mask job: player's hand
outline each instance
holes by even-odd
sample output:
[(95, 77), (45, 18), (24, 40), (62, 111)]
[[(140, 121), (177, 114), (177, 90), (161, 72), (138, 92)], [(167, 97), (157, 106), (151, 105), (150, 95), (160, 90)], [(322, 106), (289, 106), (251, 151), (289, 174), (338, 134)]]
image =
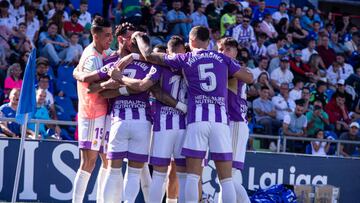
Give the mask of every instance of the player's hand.
[(121, 71), (119, 69), (115, 68), (111, 70), (110, 69), (109, 73), (108, 73), (111, 78), (116, 81), (121, 81), (123, 76)]
[(87, 93), (90, 93), (88, 94), (99, 92), (101, 89), (102, 91), (102, 88), (100, 84), (101, 83), (92, 83), (88, 86)]

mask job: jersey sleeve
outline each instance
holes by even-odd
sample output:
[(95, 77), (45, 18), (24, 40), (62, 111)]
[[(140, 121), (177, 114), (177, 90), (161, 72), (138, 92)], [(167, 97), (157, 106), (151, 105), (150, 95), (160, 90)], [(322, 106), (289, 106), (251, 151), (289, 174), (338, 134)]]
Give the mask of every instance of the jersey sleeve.
[(98, 75), (101, 80), (109, 79), (108, 72), (114, 68), (113, 65), (115, 63), (109, 63), (99, 69), (97, 70), (96, 70)]
[(186, 57), (185, 54), (176, 54), (172, 55), (166, 54), (164, 57), (164, 61), (166, 65), (170, 67), (172, 71), (177, 71), (181, 70), (184, 66), (183, 65), (184, 62)]
[(155, 82), (159, 80), (160, 80), (162, 70), (160, 66), (152, 65), (148, 72), (146, 76), (146, 78), (151, 80)]
[(232, 61), (229, 57), (228, 59), (228, 72), (229, 76), (231, 76), (235, 74), (235, 73), (241, 69), (241, 67), (238, 63), (233, 60)]
[(100, 64), (98, 57), (94, 56), (88, 56), (90, 57), (86, 58), (83, 64), (83, 71), (86, 72), (91, 72), (96, 70), (101, 66), (101, 62)]

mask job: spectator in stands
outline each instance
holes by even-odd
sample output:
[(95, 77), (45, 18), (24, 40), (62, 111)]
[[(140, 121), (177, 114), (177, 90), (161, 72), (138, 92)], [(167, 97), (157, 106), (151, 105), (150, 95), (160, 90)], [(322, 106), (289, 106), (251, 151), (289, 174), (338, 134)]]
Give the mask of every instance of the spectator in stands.
[(316, 54), (317, 54), (317, 51), (315, 50), (316, 44), (316, 40), (314, 38), (310, 38), (308, 41), (307, 46), (306, 48), (302, 49), (302, 56), (301, 58), (303, 63), (308, 63), (311, 55)]
[(57, 32), (60, 35), (64, 38), (66, 38), (65, 32), (64, 29), (64, 24), (66, 21), (64, 19), (63, 15), (64, 11), (56, 11), (54, 15), (53, 15), (51, 19), (48, 20), (49, 23), (50, 21), (56, 23), (58, 27)]
[(311, 55), (309, 60), (308, 65), (310, 69), (310, 70), (313, 74), (311, 78), (311, 82), (315, 83), (316, 82), (321, 79), (323, 79), (325, 82), (326, 74), (326, 70), (325, 65), (321, 57), (317, 54), (312, 54), (314, 55)]
[(333, 97), (329, 103), (325, 106), (325, 110), (326, 112), (329, 116), (329, 120), (331, 125), (331, 129), (338, 131), (336, 132), (341, 132), (349, 128), (348, 124), (350, 123), (349, 112), (346, 106), (345, 105), (346, 101), (345, 96), (344, 94), (337, 92)]
[[(300, 99), (301, 100), (296, 100), (296, 107), (294, 112), (287, 114), (284, 115), (283, 126), (283, 132), (284, 136), (288, 136), (305, 137), (307, 136), (307, 121), (306, 116), (302, 113), (304, 113), (304, 100)], [(305, 146), (302, 141), (293, 141), (289, 140), (288, 142), (287, 140), (287, 145), (289, 148), (291, 152), (298, 152), (303, 153), (305, 148)]]
[(341, 54), (337, 54), (336, 57), (336, 61), (339, 63), (340, 67), (340, 79), (346, 80), (350, 75), (354, 73), (354, 69), (353, 68), (350, 64), (346, 63), (345, 62), (345, 55)]
[(284, 116), (290, 113), (295, 111), (295, 106), (296, 108), (295, 102), (291, 99), (289, 97), (289, 84), (287, 83), (282, 83), (280, 86), (280, 94), (272, 98), (272, 102), (275, 107), (276, 113), (276, 119), (280, 121), (282, 121), (284, 120)]
[(55, 107), (53, 94), (49, 91), (49, 87), (50, 77), (47, 75), (41, 75), (38, 82), (38, 89), (42, 89), (46, 91), (46, 95), (45, 102), (44, 104), (47, 109), (49, 109), (50, 114), (52, 119), (57, 120), (57, 116)]
[[(11, 90), (9, 98), (10, 98), (10, 102), (2, 105), (0, 108), (0, 117), (11, 118), (15, 118), (17, 108), (19, 100), (20, 93), (20, 89), (15, 88)], [(10, 122), (4, 121), (0, 121), (0, 126), (2, 133), (9, 137), (20, 137), (21, 135), (21, 131), (20, 126), (18, 123), (9, 121)], [(26, 133), (27, 133), (28, 136), (32, 137), (36, 136), (35, 135), (34, 131), (28, 129)]]
[(249, 70), (252, 72), (254, 80), (254, 82), (257, 82), (257, 80), (260, 74), (262, 73), (266, 73), (268, 76), (269, 78), (269, 75), (267, 71), (269, 61), (267, 57), (266, 56), (262, 56), (259, 61), (258, 63), (259, 63), (257, 68), (251, 69)]
[(310, 98), (310, 102), (312, 103), (317, 100), (321, 101), (324, 107), (326, 105), (328, 101), (328, 97), (326, 96), (325, 92), (327, 88), (327, 83), (321, 80), (319, 80), (316, 84), (316, 90), (312, 92)]
[(192, 13), (190, 17), (192, 20), (191, 26), (193, 27), (198, 26), (203, 26), (209, 28), (209, 27), (208, 23), (207, 18), (204, 14), (205, 12), (205, 8), (206, 8), (204, 4), (196, 2), (194, 2), (194, 4), (195, 12)]
[(80, 15), (80, 12), (76, 10), (72, 10), (71, 13), (70, 21), (68, 21), (64, 22), (64, 29), (66, 36), (70, 38), (70, 34), (72, 33), (76, 33), (81, 36), (82, 35), (84, 31), (84, 27), (80, 24), (78, 23), (78, 19)]
[(39, 24), (40, 26), (38, 27), (42, 27), (44, 25), (45, 17), (44, 13), (43, 12), (40, 8), (41, 0), (32, 0), (31, 2), (31, 6), (35, 8), (36, 10), (36, 15), (35, 13), (36, 18), (39, 22)]
[(69, 50), (73, 50), (72, 51), (68, 51), (64, 60), (67, 64), (74, 65), (78, 64), (79, 61), (82, 54), (83, 50), (82, 46), (79, 43), (79, 34), (75, 32), (74, 32), (69, 35)]
[(327, 80), (329, 84), (329, 88), (330, 88), (335, 91), (336, 91), (337, 85), (337, 83), (340, 79), (340, 64), (338, 62), (334, 61), (332, 65), (327, 69), (326, 76)]
[(264, 127), (263, 133), (269, 135), (276, 135), (278, 129), (281, 125), (280, 121), (276, 119), (276, 112), (274, 104), (270, 101), (269, 92), (270, 94), (268, 87), (264, 86), (263, 86), (259, 92), (260, 96), (260, 97), (254, 100), (253, 103), (253, 107), (255, 115), (256, 123)]
[[(359, 123), (355, 122), (352, 122), (349, 127), (349, 131), (342, 134), (339, 139), (341, 140), (352, 141), (360, 141), (359, 130)], [(355, 156), (359, 156), (360, 154), (360, 147), (359, 145), (351, 144), (340, 144), (340, 154), (345, 157)]]
[(289, 33), (292, 33), (293, 37), (293, 39), (294, 43), (299, 45), (303, 47), (306, 46), (305, 41), (309, 33), (304, 29), (301, 27), (300, 20), (299, 18), (295, 17), (296, 18), (292, 19), (289, 29)]
[(272, 17), (275, 23), (275, 24), (279, 23), (280, 19), (283, 18), (287, 18), (289, 21), (289, 17), (288, 14), (286, 12), (287, 8), (287, 4), (285, 2), (281, 2), (279, 5), (279, 10), (272, 14)]
[(299, 100), (297, 99), (301, 99), (302, 95), (302, 90), (304, 86), (304, 82), (301, 80), (295, 80), (294, 78), (294, 87), (289, 93), (289, 98), (290, 98), (294, 101)]
[[(346, 54), (344, 53), (348, 52), (348, 48), (342, 43), (339, 42), (339, 34), (337, 33), (331, 33), (331, 39), (329, 43), (329, 47), (333, 49), (334, 50), (336, 54)], [(355, 51), (357, 50), (357, 47), (354, 48), (356, 48)]]
[(308, 9), (305, 14), (301, 18), (301, 25), (304, 29), (308, 31), (312, 31), (313, 29), (314, 22), (321, 22), (320, 16), (316, 13), (315, 13), (313, 8), (308, 8)]
[(260, 33), (255, 37), (257, 38), (256, 42), (253, 42), (250, 48), (250, 52), (252, 56), (252, 57), (255, 61), (259, 61), (262, 58), (267, 56), (267, 50), (264, 44), (267, 38), (267, 35), (264, 33)]
[(220, 28), (220, 16), (218, 12), (216, 12), (216, 8), (214, 3), (209, 3), (206, 7), (205, 11), (208, 23), (210, 28), (212, 29), (216, 28), (215, 29), (219, 30)]
[(302, 90), (301, 95), (301, 99), (303, 99), (305, 101), (304, 106), (304, 113), (308, 112), (309, 111), (310, 99), (310, 91), (309, 87), (304, 87)]
[(10, 15), (9, 11), (10, 3), (6, 0), (2, 0), (0, 3), (0, 25), (2, 25), (6, 27), (10, 30), (12, 30), (16, 28), (17, 23), (16, 19), (12, 16)]
[(321, 44), (317, 46), (317, 51), (321, 57), (322, 59), (326, 59), (324, 62), (326, 68), (330, 66), (335, 60), (336, 56), (335, 51), (331, 48), (329, 46), (329, 37), (325, 35), (323, 36), (321, 36)]
[(45, 57), (49, 59), (51, 63), (52, 64), (56, 66), (61, 64), (65, 62), (64, 61), (66, 55), (69, 50), (67, 49), (69, 45), (68, 43), (61, 35), (57, 34), (58, 29), (58, 25), (57, 24), (53, 22), (49, 22), (47, 32), (43, 32), (40, 34), (39, 41), (39, 45), (40, 55)]
[(337, 85), (336, 92), (338, 92), (345, 95), (345, 106), (348, 107), (348, 110), (351, 111), (353, 106), (354, 100), (353, 101), (353, 96), (346, 91), (346, 87), (345, 80), (341, 79), (340, 78), (337, 82)]
[(227, 4), (224, 6), (223, 13), (223, 14), (220, 19), (220, 35), (223, 37), (225, 34), (226, 30), (230, 29), (231, 28), (236, 24), (236, 14), (238, 11), (238, 9), (236, 5), (232, 4)]
[(266, 8), (266, 4), (265, 0), (259, 0), (258, 3), (258, 7), (255, 11), (253, 15), (253, 21), (257, 21), (261, 22), (265, 17), (266, 14), (270, 14), (270, 11)]
[(344, 43), (345, 46), (350, 53), (352, 53), (357, 50), (357, 46), (359, 45), (360, 33), (358, 32), (356, 32), (352, 34), (352, 39)]
[(261, 73), (260, 73), (256, 80), (257, 80), (257, 82), (250, 86), (249, 92), (248, 93), (249, 97), (257, 97), (259, 96), (259, 92), (263, 86), (267, 87), (269, 90), (269, 92), (270, 98), (274, 96), (275, 94), (275, 92), (269, 81), (269, 75), (267, 72), (263, 72)]
[(294, 78), (297, 80), (301, 80), (306, 83), (312, 80), (313, 73), (310, 70), (309, 66), (305, 63), (302, 60), (302, 52), (300, 49), (296, 49), (294, 55), (294, 56), (290, 61), (290, 69), (294, 74)]
[(163, 16), (162, 12), (158, 11), (156, 11), (153, 16), (151, 21), (149, 24), (148, 31), (149, 29), (151, 43), (153, 46), (158, 44), (162, 44), (166, 43), (166, 39), (168, 32), (165, 20), (163, 17)]
[(244, 48), (250, 48), (250, 45), (254, 42), (256, 41), (254, 31), (250, 24), (250, 20), (251, 20), (250, 16), (244, 16), (243, 19), (242, 24), (238, 25), (234, 27), (232, 33), (232, 37), (240, 44), (238, 45)]
[(330, 124), (328, 115), (323, 109), (323, 105), (321, 101), (319, 100), (314, 101), (313, 110), (306, 113), (307, 121), (308, 121), (307, 130), (309, 136), (314, 136), (318, 130), (325, 130), (328, 125)]
[(278, 24), (275, 25), (275, 28), (278, 34), (280, 35), (284, 35), (288, 34), (289, 24), (289, 22), (287, 18), (281, 18)]
[(184, 13), (184, 12), (181, 11), (182, 3), (180, 0), (174, 0), (172, 3), (172, 7), (173, 9), (168, 12), (166, 18), (169, 24), (169, 31), (170, 35), (167, 37), (170, 37), (174, 35), (179, 35), (181, 36), (186, 40), (184, 41), (188, 41), (188, 36), (190, 31), (192, 19), (187, 17)]
[(276, 42), (272, 44), (267, 47), (267, 54), (268, 54), (270, 58), (274, 58), (278, 56), (279, 54), (279, 50), (284, 47), (284, 46), (286, 43), (286, 37), (284, 36), (279, 36), (276, 38)]
[(210, 41), (209, 43), (208, 50), (215, 50), (219, 49), (217, 47), (217, 42), (220, 38), (220, 30), (217, 28), (213, 28), (215, 29), (211, 29)]
[(11, 37), (9, 42), (13, 51), (16, 53), (16, 57), (17, 56), (22, 53), (26, 52), (31, 51), (32, 47), (32, 43), (30, 39), (28, 38), (26, 34), (27, 30), (27, 25), (24, 23), (20, 23), (17, 29), (17, 31), (14, 31), (12, 37)]
[(80, 7), (79, 12), (80, 10), (80, 15), (78, 20), (79, 24), (81, 24), (84, 28), (87, 24), (91, 25), (91, 14), (87, 11), (88, 9), (88, 0), (81, 0), (80, 3)]
[[(312, 155), (321, 156), (326, 156), (328, 151), (329, 151), (330, 146), (330, 142), (316, 141), (312, 141), (311, 144), (312, 151)], [(324, 131), (322, 130), (317, 130), (314, 135), (315, 138), (320, 139), (324, 139)]]
[(17, 22), (21, 17), (22, 19), (25, 15), (25, 7), (22, 0), (11, 0), (11, 4), (9, 9), (9, 13), (16, 19)]
[(289, 57), (285, 56), (280, 59), (280, 67), (279, 67), (273, 71), (272, 72), (270, 76), (271, 76), (271, 83), (273, 87), (277, 90), (281, 89), (280, 88), (280, 84), (285, 83), (290, 84), (294, 78), (294, 76), (290, 70), (289, 69)]
[[(42, 89), (38, 89), (36, 92), (36, 110), (33, 115), (32, 118), (36, 119), (49, 120), (51, 119), (48, 111), (46, 107), (45, 108), (46, 94), (46, 90)], [(47, 139), (47, 138), (52, 135), (48, 135), (47, 130), (47, 128), (54, 128), (54, 126), (50, 125), (46, 125), (42, 123), (40, 124), (39, 125), (39, 137), (41, 136), (42, 139)], [(28, 128), (34, 131), (35, 129), (35, 124), (33, 123), (29, 123), (28, 126)], [(62, 130), (58, 127), (55, 128), (55, 132), (59, 137)]]
[(39, 57), (36, 61), (37, 66), (36, 71), (36, 84), (40, 81), (40, 77), (45, 76), (49, 76), (50, 78), (49, 85), (49, 91), (52, 93), (54, 93), (53, 82), (53, 78), (50, 77), (49, 73), (49, 63), (47, 59), (43, 57)]
[(271, 14), (265, 14), (264, 18), (261, 23), (260, 26), (261, 31), (265, 33), (268, 37), (270, 39), (276, 39), (278, 36), (278, 34), (274, 26), (273, 25), (273, 20)]
[(65, 9), (65, 0), (55, 0), (55, 8), (51, 9), (48, 13), (48, 19), (51, 19), (56, 12), (58, 11), (62, 11), (63, 13), (64, 20), (69, 20), (69, 17), (67, 13), (64, 9)]
[(19, 19), (18, 23), (24, 23), (27, 25), (27, 29), (26, 33), (27, 37), (31, 40), (33, 44), (37, 41), (40, 28), (40, 24), (38, 19), (36, 17), (35, 19), (36, 11), (35, 7), (31, 6), (30, 6), (28, 7), (27, 8), (26, 13), (24, 17)]
[(22, 70), (19, 63), (14, 63), (8, 68), (8, 72), (7, 77), (5, 80), (4, 90), (5, 98), (7, 98), (7, 96), (11, 90), (15, 88), (20, 89), (22, 85), (22, 77), (21, 79)]

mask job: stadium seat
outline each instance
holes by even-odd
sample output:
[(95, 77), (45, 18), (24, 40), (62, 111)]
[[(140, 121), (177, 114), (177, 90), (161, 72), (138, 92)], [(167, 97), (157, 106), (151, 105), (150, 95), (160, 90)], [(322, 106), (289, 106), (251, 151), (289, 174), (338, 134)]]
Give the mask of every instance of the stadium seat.
[(76, 68), (72, 66), (62, 65), (58, 67), (57, 72), (57, 79), (63, 81), (74, 83), (76, 82), (74, 78), (73, 77), (73, 70)]
[(78, 99), (76, 87), (74, 84), (75, 83), (59, 80), (57, 80), (56, 85), (58, 91), (60, 91), (64, 92), (65, 96), (70, 97), (68, 98), (76, 100)]
[(308, 154), (312, 154), (312, 150), (311, 143), (310, 143), (306, 145), (306, 148), (305, 153)]
[[(72, 103), (71, 99), (67, 97), (62, 97), (56, 96), (55, 99), (55, 104), (61, 107), (62, 109), (62, 113), (67, 114), (72, 117), (74, 117), (76, 116), (76, 112)], [(67, 118), (66, 114), (65, 116), (64, 114), (64, 118)]]
[(58, 119), (58, 120), (71, 121), (72, 119), (70, 115), (60, 106), (59, 105), (55, 105), (57, 115)]

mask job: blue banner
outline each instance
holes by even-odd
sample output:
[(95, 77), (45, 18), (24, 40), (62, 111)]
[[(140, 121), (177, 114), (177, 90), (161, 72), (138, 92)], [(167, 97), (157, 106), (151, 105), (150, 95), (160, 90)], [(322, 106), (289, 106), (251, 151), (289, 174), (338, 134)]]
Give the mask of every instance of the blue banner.
[[(271, 185), (283, 183), (288, 184), (329, 184), (340, 188), (340, 202), (357, 202), (360, 198), (360, 159), (331, 158), (284, 154), (263, 153), (247, 152), (245, 167), (241, 177), (236, 177), (241, 180), (246, 189), (266, 188)], [(27, 141), (25, 144), (25, 152), (19, 187), (18, 201), (27, 202), (56, 202), (60, 201), (71, 202), (73, 183), (79, 164), (79, 151), (76, 142), (42, 141)], [(0, 139), (0, 200), (10, 201), (14, 182), (17, 156), (19, 144), (19, 139)], [(205, 168), (203, 176), (203, 187), (204, 191), (210, 199), (216, 199), (219, 188), (214, 166), (211, 161), (209, 166)], [(96, 175), (93, 175), (90, 180), (85, 197), (85, 202), (95, 202), (96, 194)], [(98, 164), (93, 173), (97, 174), (100, 162), (98, 159)]]

